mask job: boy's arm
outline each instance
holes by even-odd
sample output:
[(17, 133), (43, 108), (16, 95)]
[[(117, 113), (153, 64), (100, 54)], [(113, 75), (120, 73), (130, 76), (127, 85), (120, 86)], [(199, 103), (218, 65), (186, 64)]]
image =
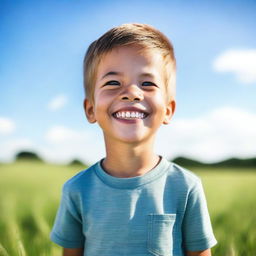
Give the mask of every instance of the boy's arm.
[(209, 249), (205, 249), (207, 250), (199, 251), (188, 251), (186, 252), (186, 256), (211, 256), (211, 250)]
[(74, 249), (67, 248), (63, 248), (63, 256), (83, 256), (83, 253), (84, 249), (82, 248), (72, 248)]
[(186, 251), (186, 256), (211, 256), (211, 252), (210, 248), (214, 246), (217, 242), (213, 233), (205, 196), (202, 184), (200, 178), (197, 183), (192, 188), (188, 196), (186, 208), (182, 224), (182, 230), (184, 241), (184, 248)]

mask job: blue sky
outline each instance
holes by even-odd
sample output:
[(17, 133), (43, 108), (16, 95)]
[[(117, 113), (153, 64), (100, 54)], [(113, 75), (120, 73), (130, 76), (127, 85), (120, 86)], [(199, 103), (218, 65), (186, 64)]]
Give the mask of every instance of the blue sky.
[(135, 22), (151, 24), (166, 34), (174, 44), (177, 62), (177, 109), (172, 123), (160, 131), (156, 148), (159, 153), (169, 158), (183, 155), (205, 161), (215, 161), (231, 157), (251, 157), (256, 155), (256, 62), (256, 21), (255, 17), (256, 7), (255, 1), (186, 1), (73, 1), (69, 0), (41, 1), (12, 1), (2, 0), (0, 4), (0, 139), (0, 161), (11, 161), (16, 153), (23, 149), (36, 151), (47, 160), (55, 162), (67, 162), (76, 157), (87, 162), (93, 162), (105, 155), (101, 133), (97, 125), (88, 124), (84, 116), (82, 105), (84, 95), (82, 83), (82, 63), (84, 54), (89, 44), (109, 29), (123, 23)]

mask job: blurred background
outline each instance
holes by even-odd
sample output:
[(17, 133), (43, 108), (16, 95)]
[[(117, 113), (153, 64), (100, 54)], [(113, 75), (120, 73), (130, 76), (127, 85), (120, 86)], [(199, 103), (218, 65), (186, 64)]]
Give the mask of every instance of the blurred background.
[(104, 155), (104, 148), (101, 133), (97, 126), (89, 124), (85, 119), (82, 104), (84, 96), (82, 76), (82, 63), (85, 52), (89, 44), (109, 29), (122, 23), (137, 22), (151, 24), (166, 34), (174, 44), (177, 61), (177, 109), (172, 123), (160, 131), (157, 147), (159, 153), (169, 158), (185, 156), (208, 162), (218, 161), (231, 157), (254, 157), (256, 153), (256, 46), (255, 19), (256, 3), (252, 1), (218, 1), (212, 3), (204, 1), (99, 1), (95, 3), (88, 1), (44, 1), (38, 2), (25, 0), (21, 1), (9, 1), (1, 0), (0, 31), (1, 35), (0, 48), (1, 53), (0, 70), (0, 158), (1, 162), (12, 161), (17, 152), (24, 149), (32, 150), (48, 161), (66, 163), (74, 158), (78, 158), (88, 163), (93, 163)]
[(156, 152), (195, 171), (203, 180), (216, 237), (219, 242), (213, 250), (216, 256), (255, 255), (256, 251), (256, 209), (255, 189), (256, 181), (256, 57), (256, 1), (241, 1), (150, 1), (117, 1), (47, 0), (43, 1), (19, 0), (0, 0), (0, 6), (0, 206), (0, 255), (56, 255), (60, 252), (60, 248), (50, 243), (48, 236), (59, 201), (61, 186), (66, 179), (103, 157), (105, 153), (102, 134), (98, 127), (87, 122), (82, 108), (84, 96), (82, 70), (82, 63), (85, 52), (90, 43), (112, 27), (125, 23), (135, 22), (153, 25), (169, 37), (174, 46), (177, 62), (177, 108), (172, 122), (159, 130), (156, 146)]

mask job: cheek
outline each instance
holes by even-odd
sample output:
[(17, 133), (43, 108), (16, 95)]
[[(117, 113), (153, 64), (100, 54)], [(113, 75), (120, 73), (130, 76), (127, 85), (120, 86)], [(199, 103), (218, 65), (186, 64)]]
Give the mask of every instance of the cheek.
[(99, 92), (95, 93), (95, 100), (97, 100), (99, 102), (105, 101), (103, 102), (113, 101), (113, 98), (116, 97), (117, 92), (115, 91), (117, 90), (112, 89), (114, 90), (103, 90)]
[(103, 115), (107, 116), (106, 115), (110, 110), (111, 104), (112, 102), (113, 101), (101, 94), (96, 96), (95, 99), (94, 109), (96, 118)]
[(165, 118), (167, 110), (166, 98), (166, 95), (159, 94), (158, 96), (154, 98), (153, 110), (156, 114), (154, 119), (161, 124), (162, 124)]
[(151, 99), (153, 104), (152, 104), (154, 108), (158, 111), (162, 111), (160, 110), (164, 111), (166, 106), (166, 95), (161, 94), (163, 93), (159, 93), (157, 94), (153, 97)]

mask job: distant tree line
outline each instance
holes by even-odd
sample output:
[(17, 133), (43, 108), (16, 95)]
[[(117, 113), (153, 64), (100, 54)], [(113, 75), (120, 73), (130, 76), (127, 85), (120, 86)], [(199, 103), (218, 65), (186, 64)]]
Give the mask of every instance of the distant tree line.
[[(256, 158), (242, 159), (236, 158), (232, 158), (222, 161), (214, 163), (205, 163), (191, 159), (183, 157), (178, 157), (171, 161), (182, 166), (187, 167), (224, 167), (228, 168), (241, 167), (248, 167), (253, 168), (251, 167), (256, 167)], [(27, 151), (20, 151), (16, 156), (16, 160), (28, 160), (39, 161), (43, 162), (43, 160), (35, 152)], [(85, 164), (81, 161), (77, 159), (72, 160), (69, 165), (80, 165), (84, 166)]]
[[(16, 161), (23, 160), (35, 161), (44, 162), (42, 158), (38, 156), (38, 154), (34, 152), (30, 151), (22, 151), (18, 153), (17, 152), (15, 159)], [(81, 161), (77, 159), (72, 160), (69, 164), (70, 165), (79, 165), (84, 166), (85, 164)]]
[(18, 153), (17, 152), (15, 159), (18, 160), (31, 160), (42, 161), (42, 160), (36, 153), (28, 151), (22, 151)]
[(228, 168), (243, 167), (256, 167), (256, 158), (241, 159), (237, 158), (231, 158), (223, 161), (212, 163), (205, 163), (191, 159), (183, 157), (178, 157), (171, 161), (175, 162), (175, 163), (185, 167), (224, 167)]

